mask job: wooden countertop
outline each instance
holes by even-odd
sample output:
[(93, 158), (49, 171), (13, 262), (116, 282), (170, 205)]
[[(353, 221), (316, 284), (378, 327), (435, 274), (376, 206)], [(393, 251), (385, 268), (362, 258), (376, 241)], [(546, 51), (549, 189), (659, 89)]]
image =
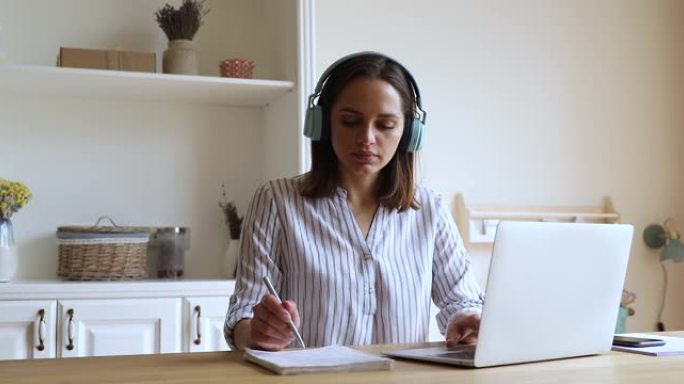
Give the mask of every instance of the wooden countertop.
[[(654, 357), (635, 354), (613, 352), (603, 355), (481, 369), (472, 369), (398, 360), (393, 371), (378, 371), (280, 376), (243, 360), (241, 352), (211, 352), (134, 356), (93, 357), (83, 358), (13, 361), (0, 361), (0, 383), (26, 384), (65, 383), (129, 383), (133, 384), (156, 383), (294, 383), (299, 384), (318, 383), (409, 383), (414, 384), (437, 383), (534, 383), (684, 383), (684, 356)], [(374, 353), (404, 347), (396, 345), (376, 345), (359, 348)], [(684, 331), (672, 334), (684, 337)]]

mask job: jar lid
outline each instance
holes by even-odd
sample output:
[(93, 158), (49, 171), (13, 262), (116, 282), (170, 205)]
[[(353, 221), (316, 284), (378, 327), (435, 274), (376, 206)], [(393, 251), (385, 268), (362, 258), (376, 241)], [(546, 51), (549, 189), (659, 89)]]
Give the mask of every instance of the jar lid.
[(104, 234), (132, 234), (149, 235), (149, 232), (153, 230), (153, 228), (147, 227), (117, 226), (58, 226), (57, 231), (58, 235), (64, 233), (70, 233), (83, 234), (87, 233)]
[(190, 230), (186, 227), (158, 227), (153, 230), (153, 232), (160, 233), (177, 233), (182, 234), (187, 232)]

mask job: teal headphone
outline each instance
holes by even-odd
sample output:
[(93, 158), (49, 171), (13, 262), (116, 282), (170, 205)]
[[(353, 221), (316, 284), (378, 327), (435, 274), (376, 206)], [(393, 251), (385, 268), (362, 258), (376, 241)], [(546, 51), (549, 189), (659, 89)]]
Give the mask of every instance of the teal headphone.
[(412, 116), (405, 118), (405, 130), (410, 131), (405, 134), (399, 149), (405, 152), (415, 152), (422, 148), (422, 137), (425, 129), (426, 113), (422, 107), (420, 93), (415, 79), (405, 67), (395, 60), (377, 52), (359, 52), (341, 58), (328, 67), (321, 76), (315, 88), (314, 93), (309, 96), (305, 120), (304, 135), (314, 141), (319, 141), (326, 140), (329, 136), (329, 132), (323, 132), (329, 130), (328, 125), (324, 123), (324, 113), (323, 106), (314, 104), (315, 99), (320, 96), (326, 82), (339, 66), (353, 59), (366, 55), (377, 55), (393, 63), (399, 67), (409, 81), (415, 95), (416, 109), (420, 112), (420, 116)]

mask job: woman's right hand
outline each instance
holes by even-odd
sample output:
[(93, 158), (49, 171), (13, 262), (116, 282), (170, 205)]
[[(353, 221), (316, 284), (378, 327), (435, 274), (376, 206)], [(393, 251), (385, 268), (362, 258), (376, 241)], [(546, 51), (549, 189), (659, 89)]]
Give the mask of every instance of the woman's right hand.
[(262, 299), (253, 309), (254, 315), (250, 322), (250, 331), (251, 343), (254, 347), (271, 351), (280, 351), (294, 341), (295, 336), (289, 327), (288, 322), (291, 318), (297, 328), (300, 324), (300, 319), (297, 308), (295, 303), (291, 301), (286, 301), (280, 304), (274, 295), (266, 294)]

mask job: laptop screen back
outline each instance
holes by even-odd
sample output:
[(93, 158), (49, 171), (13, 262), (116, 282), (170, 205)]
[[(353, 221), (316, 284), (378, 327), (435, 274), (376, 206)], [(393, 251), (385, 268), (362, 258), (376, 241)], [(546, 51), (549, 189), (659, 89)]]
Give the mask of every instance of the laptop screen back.
[(516, 222), (501, 222), (498, 226), (488, 278), (485, 302), (474, 366), (487, 366), (602, 353), (610, 350), (632, 241), (633, 227), (629, 225), (605, 224)]

